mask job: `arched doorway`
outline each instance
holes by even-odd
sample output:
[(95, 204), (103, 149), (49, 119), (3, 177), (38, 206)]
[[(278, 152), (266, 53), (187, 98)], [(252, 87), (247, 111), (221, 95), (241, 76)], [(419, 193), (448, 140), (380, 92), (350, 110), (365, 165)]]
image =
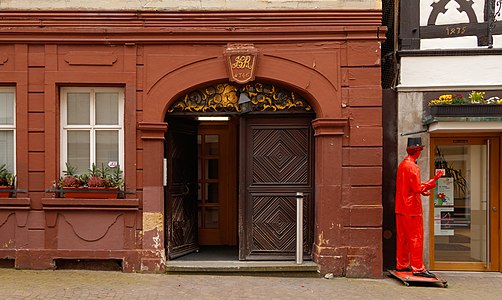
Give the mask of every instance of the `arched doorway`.
[(239, 86), (224, 83), (193, 90), (174, 101), (166, 114), (165, 121), (169, 124), (166, 138), (165, 155), (167, 174), (165, 193), (165, 241), (168, 259), (173, 259), (197, 250), (202, 246), (234, 246), (240, 260), (271, 260), (294, 259), (296, 243), (296, 192), (304, 192), (304, 254), (306, 258), (311, 258), (314, 235), (314, 207), (313, 186), (314, 147), (311, 121), (316, 116), (308, 102), (296, 93), (271, 84), (255, 83)]

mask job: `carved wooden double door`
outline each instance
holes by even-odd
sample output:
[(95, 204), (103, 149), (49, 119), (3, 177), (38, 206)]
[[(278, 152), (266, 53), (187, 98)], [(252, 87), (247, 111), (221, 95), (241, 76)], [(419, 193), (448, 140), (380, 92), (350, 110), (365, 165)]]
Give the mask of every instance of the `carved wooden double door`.
[(267, 115), (249, 115), (231, 118), (227, 123), (199, 123), (179, 118), (168, 120), (169, 126), (166, 142), (167, 173), (166, 202), (166, 248), (170, 259), (189, 253), (197, 249), (199, 244), (222, 245), (239, 245), (239, 260), (293, 259), (296, 251), (296, 192), (304, 192), (304, 253), (306, 257), (310, 256), (313, 242), (313, 138), (310, 117)]

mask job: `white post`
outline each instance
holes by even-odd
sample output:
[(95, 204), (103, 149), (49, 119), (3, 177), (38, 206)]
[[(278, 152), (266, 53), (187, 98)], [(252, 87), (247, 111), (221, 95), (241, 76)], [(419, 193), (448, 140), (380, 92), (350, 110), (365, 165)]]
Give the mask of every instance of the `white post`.
[(167, 158), (164, 158), (163, 161), (163, 186), (167, 186), (167, 169), (168, 165), (167, 167), (168, 161), (167, 163)]
[(296, 250), (296, 264), (302, 264), (303, 262), (303, 192), (298, 192), (296, 193), (297, 207), (297, 232), (296, 236), (297, 238), (296, 243), (297, 241)]

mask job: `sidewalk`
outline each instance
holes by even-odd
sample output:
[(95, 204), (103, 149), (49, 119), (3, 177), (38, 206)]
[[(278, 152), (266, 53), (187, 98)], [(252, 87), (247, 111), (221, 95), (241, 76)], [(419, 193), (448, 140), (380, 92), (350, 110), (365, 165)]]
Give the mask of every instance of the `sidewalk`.
[(382, 279), (363, 279), (341, 278), (326, 279), (320, 278), (304, 278), (226, 275), (195, 275), (135, 274), (115, 272), (66, 270), (43, 271), (0, 269), (0, 299), (174, 299), (178, 300), (187, 299), (453, 299), (457, 300), (464, 299), (502, 299), (502, 273), (447, 272), (436, 272), (449, 282), (449, 288), (438, 286), (432, 287), (414, 286), (406, 287), (399, 281), (386, 277)]

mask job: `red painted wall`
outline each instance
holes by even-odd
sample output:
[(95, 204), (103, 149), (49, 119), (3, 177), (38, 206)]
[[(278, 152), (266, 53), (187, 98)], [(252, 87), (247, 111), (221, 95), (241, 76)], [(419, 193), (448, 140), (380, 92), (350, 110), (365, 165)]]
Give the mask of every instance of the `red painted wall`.
[[(381, 240), (382, 218), (381, 192), (382, 178), (382, 135), (380, 71), (380, 44), (385, 28), (380, 27), (380, 11), (347, 11), (259, 12), (249, 13), (262, 22), (247, 22), (246, 14), (228, 11), (209, 21), (197, 13), (166, 14), (117, 12), (112, 15), (97, 16), (83, 12), (43, 12), (22, 16), (15, 12), (6, 12), (0, 24), (0, 85), (16, 86), (17, 136), (17, 164), (18, 188), (29, 192), (17, 195), (29, 199), (27, 223), (8, 221), (8, 226), (0, 226), (0, 233), (18, 228), (15, 236), (24, 242), (20, 248), (17, 243), (0, 248), (0, 257), (14, 257), (19, 268), (52, 268), (53, 258), (122, 258), (125, 271), (159, 271), (163, 269), (163, 210), (162, 167), (165, 111), (178, 96), (197, 87), (228, 80), (222, 53), (229, 42), (253, 43), (258, 50), (256, 80), (271, 82), (302, 94), (314, 108), (317, 118), (313, 121), (316, 143), (316, 228), (313, 258), (320, 264), (321, 273), (333, 273), (337, 276), (378, 277), (382, 275), (382, 255)], [(59, 175), (59, 88), (63, 86), (97, 86), (124, 86), (125, 96), (125, 183), (130, 192), (125, 200), (110, 210), (103, 201), (78, 208), (74, 203), (56, 200), (46, 191)], [(99, 222), (95, 230), (106, 233), (86, 240), (85, 236), (93, 222)]]

